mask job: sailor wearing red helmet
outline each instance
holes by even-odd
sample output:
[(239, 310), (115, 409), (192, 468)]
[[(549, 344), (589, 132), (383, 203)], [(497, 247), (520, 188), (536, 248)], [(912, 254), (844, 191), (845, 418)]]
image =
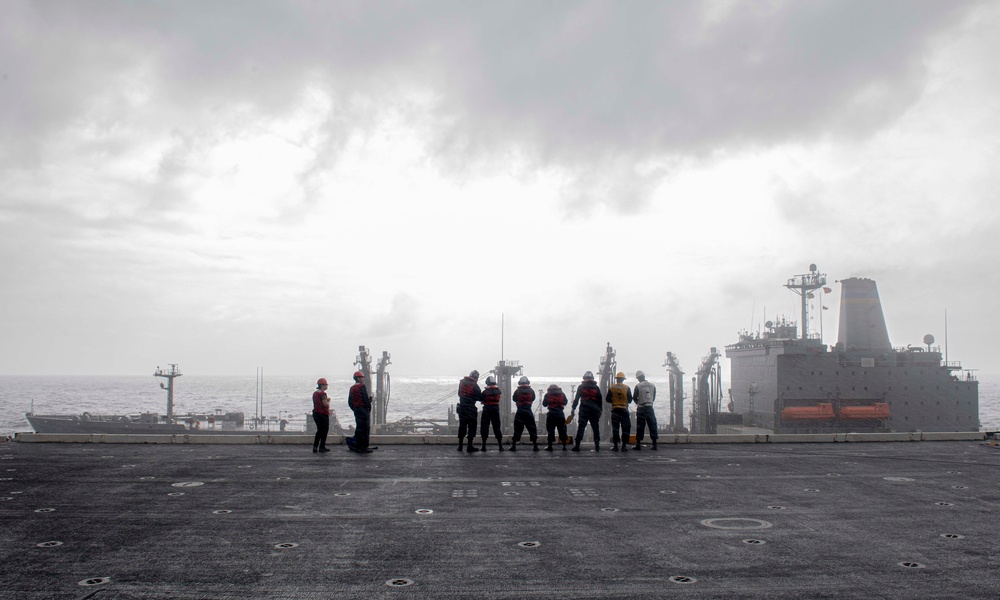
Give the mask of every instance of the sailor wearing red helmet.
[(326, 446), (326, 442), (329, 430), (330, 416), (329, 408), (330, 404), (330, 400), (326, 392), (328, 385), (326, 378), (319, 378), (317, 381), (317, 388), (313, 395), (313, 409), (312, 416), (317, 428), (313, 444), (313, 453), (330, 452)]
[(360, 371), (356, 371), (353, 376), (355, 383), (349, 390), (349, 405), (354, 413), (356, 422), (355, 431), (353, 450), (360, 453), (371, 453), (373, 449), (369, 448), (370, 436), (370, 423), (371, 401), (366, 388), (364, 374)]

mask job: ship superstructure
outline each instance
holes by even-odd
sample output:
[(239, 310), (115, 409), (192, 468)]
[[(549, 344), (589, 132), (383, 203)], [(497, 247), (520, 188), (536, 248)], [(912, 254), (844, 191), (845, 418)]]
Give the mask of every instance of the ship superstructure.
[(742, 415), (744, 425), (788, 433), (888, 431), (979, 431), (978, 382), (970, 371), (963, 371), (960, 364), (943, 362), (940, 347), (933, 347), (933, 336), (925, 336), (926, 347), (895, 348), (891, 346), (875, 281), (863, 278), (842, 279), (838, 343), (830, 348), (817, 335), (809, 336), (807, 298), (827, 281), (812, 264), (809, 274), (795, 276), (785, 286), (802, 294), (802, 328), (789, 321), (767, 322), (761, 335), (741, 334), (738, 342), (725, 348), (731, 363), (731, 410)]

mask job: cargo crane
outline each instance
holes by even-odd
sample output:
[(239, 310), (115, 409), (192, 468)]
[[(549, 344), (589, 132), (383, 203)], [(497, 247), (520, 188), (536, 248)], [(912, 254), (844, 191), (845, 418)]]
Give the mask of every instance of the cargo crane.
[(519, 361), (505, 360), (501, 359), (491, 372), (496, 376), (498, 386), (501, 390), (501, 400), (500, 404), (501, 422), (501, 430), (505, 433), (512, 432), (513, 426), (513, 419), (511, 398), (513, 393), (512, 378), (522, 375), (522, 367)]
[(388, 365), (391, 364), (389, 352), (383, 351), (382, 355), (378, 361), (376, 367), (375, 397), (373, 404), (373, 410), (375, 417), (375, 426), (387, 424), (387, 410), (390, 397), (391, 378), (387, 370)]
[(390, 378), (386, 368), (390, 363), (390, 354), (384, 350), (377, 364), (377, 376), (373, 378), (371, 365), (372, 359), (367, 348), (361, 344), (355, 364), (365, 377), (365, 383), (372, 401), (372, 433), (379, 433), (380, 428), (387, 423), (387, 410), (390, 388)]
[(669, 397), (670, 403), (669, 420), (667, 433), (687, 433), (687, 428), (683, 426), (684, 410), (684, 385), (683, 372), (680, 368), (675, 355), (671, 352), (667, 352), (667, 356), (663, 366), (667, 367), (669, 374)]
[[(600, 365), (599, 372), (597, 377), (602, 396), (606, 398), (611, 384), (615, 382), (614, 377), (617, 371), (616, 352), (608, 341), (605, 353), (600, 359)], [(611, 410), (607, 407), (602, 412), (602, 423), (601, 428), (609, 437), (611, 430)]]
[(721, 370), (718, 360), (720, 356), (716, 348), (712, 347), (709, 354), (703, 358), (702, 362), (697, 371), (696, 376), (692, 380), (694, 391), (694, 397), (693, 410), (691, 416), (691, 432), (698, 434), (712, 434), (716, 433), (719, 412), (721, 401)]

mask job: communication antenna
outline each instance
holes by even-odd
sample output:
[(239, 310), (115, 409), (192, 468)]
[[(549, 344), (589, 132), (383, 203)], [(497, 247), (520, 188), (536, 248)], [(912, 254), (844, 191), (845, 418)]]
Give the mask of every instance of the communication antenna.
[(948, 365), (948, 326), (947, 313), (947, 309), (945, 309), (945, 324), (944, 322), (945, 328), (945, 364)]

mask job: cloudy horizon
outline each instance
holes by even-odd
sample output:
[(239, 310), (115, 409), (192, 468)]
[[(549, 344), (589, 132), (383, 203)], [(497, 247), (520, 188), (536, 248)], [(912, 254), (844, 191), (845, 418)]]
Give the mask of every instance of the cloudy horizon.
[(393, 373), (402, 377), (462, 373), (507, 359), (520, 360), (529, 374), (570, 375), (595, 368), (607, 342), (617, 350), (620, 368), (662, 374), (666, 352), (673, 351), (690, 374), (707, 352), (780, 315), (798, 321), (798, 298), (782, 285), (814, 262), (830, 280), (822, 327), (826, 343), (836, 343), (839, 280), (857, 276), (876, 280), (893, 346), (919, 345), (928, 332), (944, 347), (947, 311), (949, 358), (984, 373), (998, 374), (996, 280), (978, 270), (997, 262), (999, 96), (991, 58), (1000, 54), (1000, 4), (988, 2), (456, 2), (78, 2), (17, 0), (7, 3), (0, 31), (0, 255), (2, 262), (0, 375), (145, 374), (169, 361), (190, 374), (302, 374), (350, 372), (359, 345), (392, 353)]

